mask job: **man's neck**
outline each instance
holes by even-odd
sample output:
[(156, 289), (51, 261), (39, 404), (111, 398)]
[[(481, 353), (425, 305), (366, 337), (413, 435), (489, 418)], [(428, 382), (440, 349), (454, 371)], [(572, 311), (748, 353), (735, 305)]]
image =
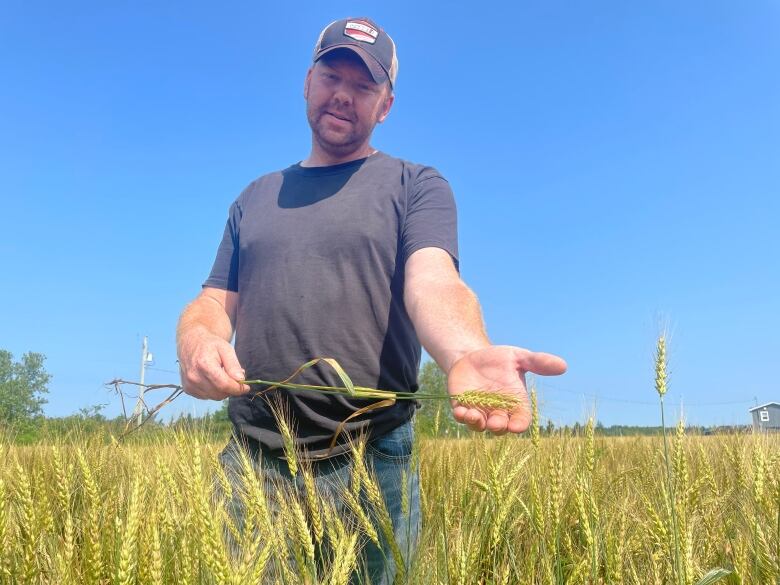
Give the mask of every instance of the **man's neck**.
[(303, 167), (318, 167), (331, 166), (369, 157), (378, 151), (367, 144), (365, 147), (346, 155), (341, 156), (329, 154), (317, 148), (313, 148), (308, 158), (299, 164)]

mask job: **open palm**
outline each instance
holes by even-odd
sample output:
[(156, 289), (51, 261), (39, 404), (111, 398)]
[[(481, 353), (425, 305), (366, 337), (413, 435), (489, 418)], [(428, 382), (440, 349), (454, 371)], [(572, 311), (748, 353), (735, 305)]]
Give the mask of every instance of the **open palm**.
[(448, 393), (453, 397), (470, 390), (496, 392), (510, 396), (520, 401), (520, 405), (511, 410), (482, 407), (478, 408), (463, 406), (453, 400), (453, 414), (456, 420), (466, 424), (473, 430), (482, 431), (487, 430), (497, 434), (502, 434), (506, 432), (521, 433), (527, 429), (531, 420), (531, 415), (528, 394), (524, 375), (529, 372), (541, 375), (561, 375), (567, 370), (566, 362), (561, 358), (552, 354), (536, 352), (513, 346), (490, 346), (482, 349), (470, 352), (454, 363), (448, 374)]

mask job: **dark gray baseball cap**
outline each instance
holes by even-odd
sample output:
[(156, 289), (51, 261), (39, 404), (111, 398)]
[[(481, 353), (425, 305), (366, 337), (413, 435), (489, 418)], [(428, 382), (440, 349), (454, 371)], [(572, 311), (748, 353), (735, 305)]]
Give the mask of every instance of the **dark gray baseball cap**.
[(395, 43), (387, 33), (371, 20), (365, 17), (355, 17), (335, 21), (323, 29), (315, 46), (313, 57), (313, 63), (332, 51), (342, 48), (350, 49), (360, 57), (368, 68), (375, 82), (382, 83), (387, 79), (394, 88), (398, 67)]

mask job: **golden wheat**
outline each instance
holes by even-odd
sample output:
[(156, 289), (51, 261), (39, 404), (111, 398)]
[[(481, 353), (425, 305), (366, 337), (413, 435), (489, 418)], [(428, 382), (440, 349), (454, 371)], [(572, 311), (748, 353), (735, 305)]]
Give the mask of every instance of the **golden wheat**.
[(498, 392), (492, 392), (477, 390), (470, 390), (457, 394), (452, 397), (462, 406), (486, 409), (493, 409), (509, 411), (513, 411), (521, 407), (523, 403), (520, 398), (513, 395), (505, 394)]
[[(49, 584), (72, 583), (249, 583), (348, 582), (361, 572), (360, 551), (366, 541), (380, 546), (400, 566), (403, 582), (418, 584), (471, 583), (532, 585), (549, 582), (672, 583), (680, 577), (693, 584), (718, 565), (735, 571), (729, 582), (762, 585), (779, 581), (780, 436), (737, 435), (693, 436), (678, 428), (671, 442), (674, 499), (664, 480), (663, 446), (659, 437), (603, 438), (591, 421), (580, 435), (540, 436), (538, 445), (519, 437), (447, 439), (420, 439), (419, 458), (423, 529), (417, 554), (407, 574), (385, 502), (365, 458), (365, 444), (354, 445), (356, 473), (339, 504), (318, 491), (311, 468), (299, 463), (301, 494), (279, 493), (249, 456), (241, 458), (242, 474), (220, 473), (216, 458), (224, 443), (213, 443), (198, 435), (169, 435), (159, 442), (115, 445), (80, 439), (68, 447), (4, 445), (8, 454), (0, 471), (0, 582)], [(674, 555), (675, 530), (678, 534), (679, 574)], [(233, 518), (234, 509), (244, 509), (239, 522)], [(407, 515), (411, 503), (399, 502)]]

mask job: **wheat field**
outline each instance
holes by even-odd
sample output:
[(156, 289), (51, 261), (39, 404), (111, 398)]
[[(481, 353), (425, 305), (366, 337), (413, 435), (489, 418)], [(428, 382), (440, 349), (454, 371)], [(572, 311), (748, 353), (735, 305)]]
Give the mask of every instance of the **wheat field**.
[[(669, 437), (669, 483), (661, 437), (594, 437), (592, 423), (578, 436), (485, 437), (419, 439), (414, 456), (421, 472), (423, 529), (416, 557), (401, 582), (433, 584), (660, 583), (695, 583), (714, 567), (732, 571), (717, 582), (763, 585), (780, 581), (780, 453), (777, 436), (756, 435), (686, 436), (681, 424)], [(382, 531), (380, 501), (361, 498), (348, 514), (310, 489), (303, 498), (286, 494), (281, 507), (271, 511), (268, 492), (249, 465), (239, 485), (231, 485), (215, 458), (224, 445), (195, 432), (171, 432), (151, 441), (105, 442), (88, 436), (57, 445), (16, 446), (5, 440), (0, 468), (0, 583), (170, 584), (347, 583), (359, 574), (359, 547)], [(230, 497), (240, 497), (248, 506), (244, 524), (236, 526), (227, 510)], [(368, 470), (356, 489), (371, 490), (372, 479)]]

